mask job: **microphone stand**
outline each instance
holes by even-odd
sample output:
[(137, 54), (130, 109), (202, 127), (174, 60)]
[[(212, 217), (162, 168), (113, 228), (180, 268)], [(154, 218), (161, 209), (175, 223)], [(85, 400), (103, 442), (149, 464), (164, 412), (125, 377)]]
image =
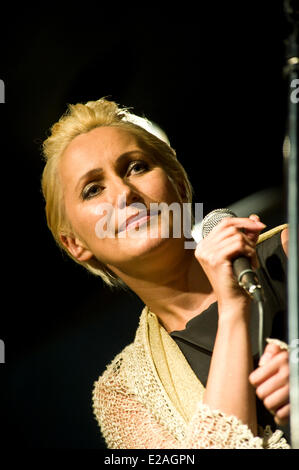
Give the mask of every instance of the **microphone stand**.
[(298, 228), (298, 117), (299, 95), (299, 49), (298, 45), (299, 31), (299, 14), (298, 1), (284, 0), (284, 11), (290, 27), (291, 31), (288, 37), (285, 41), (286, 51), (284, 74), (287, 81), (288, 89), (288, 104), (286, 132), (283, 148), (287, 205), (287, 216), (289, 228), (288, 260), (287, 279), (288, 333), (290, 377), (290, 404), (291, 408), (290, 417), (290, 423), (291, 445), (292, 449), (299, 449), (299, 360), (298, 356), (299, 340), (299, 297), (298, 274), (298, 262), (299, 254), (298, 247), (299, 243)]

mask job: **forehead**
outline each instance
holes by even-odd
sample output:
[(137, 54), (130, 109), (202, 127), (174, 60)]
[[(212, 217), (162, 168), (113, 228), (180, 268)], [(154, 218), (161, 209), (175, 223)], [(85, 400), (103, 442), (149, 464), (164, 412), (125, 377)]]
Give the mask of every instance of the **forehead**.
[(61, 161), (72, 160), (92, 160), (95, 156), (97, 159), (102, 156), (102, 159), (118, 156), (121, 152), (129, 150), (129, 148), (137, 148), (136, 138), (128, 130), (114, 127), (99, 127), (88, 132), (77, 136), (72, 140), (65, 150), (62, 157)]
[(73, 139), (62, 154), (59, 164), (59, 172), (63, 179), (75, 179), (79, 177), (84, 173), (96, 167), (111, 163), (122, 153), (139, 148), (137, 144), (136, 139), (129, 130), (113, 127), (99, 127), (88, 132), (77, 136)]

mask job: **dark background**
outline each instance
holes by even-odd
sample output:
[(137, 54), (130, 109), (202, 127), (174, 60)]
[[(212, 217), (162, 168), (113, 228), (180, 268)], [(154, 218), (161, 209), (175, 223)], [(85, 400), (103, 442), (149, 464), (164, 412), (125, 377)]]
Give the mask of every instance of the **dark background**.
[(99, 449), (105, 447), (91, 409), (91, 395), (93, 384), (108, 363), (134, 336), (142, 304), (132, 293), (112, 292), (97, 279), (68, 259), (58, 250), (46, 225), (40, 183), (43, 166), (40, 147), (51, 125), (65, 112), (67, 103), (85, 102), (105, 96), (120, 104), (133, 107), (135, 114), (143, 114), (163, 128), (190, 176), (195, 192), (195, 202), (204, 202), (204, 212), (229, 205), (257, 191), (275, 187), (281, 191), (281, 208), (275, 220), (285, 222), (282, 148), (286, 119), (286, 85), (283, 78), (285, 25), (281, 2), (239, 2), (238, 8), (224, 2), (203, 2), (193, 9), (183, 3), (168, 10), (156, 5), (141, 8), (113, 5), (109, 7), (74, 4), (67, 13), (53, 7), (19, 6), (2, 17), (0, 78), (5, 82), (5, 104), (0, 104), (1, 127), (2, 237), (2, 291), (0, 337), (5, 343), (5, 364), (0, 364), (2, 421), (8, 448), (45, 449)]

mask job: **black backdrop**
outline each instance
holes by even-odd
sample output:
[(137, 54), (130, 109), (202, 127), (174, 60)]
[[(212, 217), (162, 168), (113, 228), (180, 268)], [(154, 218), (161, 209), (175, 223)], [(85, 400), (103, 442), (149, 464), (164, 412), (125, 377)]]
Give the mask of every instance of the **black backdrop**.
[(256, 191), (274, 186), (283, 188), (282, 147), (286, 113), (286, 88), (283, 78), (285, 24), (283, 19), (281, 2), (239, 2), (238, 8), (222, 2), (201, 2), (194, 10), (182, 4), (168, 10), (156, 5), (141, 8), (113, 5), (109, 7), (73, 4), (71, 11), (62, 13), (62, 8), (17, 6), (2, 17), (0, 79), (5, 82), (5, 103), (0, 105), (1, 124), (2, 236), (2, 287), (0, 337), (5, 343), (5, 364), (0, 364), (2, 391), (1, 407), (6, 423), (3, 427), (8, 448), (99, 449), (104, 447), (91, 409), (91, 394), (93, 383), (116, 353), (133, 338), (142, 304), (133, 294), (109, 291), (102, 283), (60, 253), (46, 227), (40, 181), (43, 165), (40, 153), (40, 145), (50, 127), (66, 109), (66, 104), (93, 100), (105, 96), (123, 105), (131, 106), (137, 114), (143, 114), (163, 128), (190, 176), (195, 192), (195, 202), (204, 202), (204, 212), (230, 204)]

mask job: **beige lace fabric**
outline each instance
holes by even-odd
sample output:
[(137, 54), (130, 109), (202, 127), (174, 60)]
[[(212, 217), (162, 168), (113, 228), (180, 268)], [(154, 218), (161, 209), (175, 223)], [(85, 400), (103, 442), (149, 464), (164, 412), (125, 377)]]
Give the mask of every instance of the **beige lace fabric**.
[(118, 449), (286, 449), (290, 447), (279, 430), (272, 433), (270, 426), (260, 432), (260, 437), (255, 437), (247, 426), (234, 416), (229, 416), (218, 410), (214, 410), (202, 403), (204, 388), (189, 365), (176, 343), (159, 323), (155, 314), (145, 307), (142, 312), (134, 342), (126, 347), (112, 362), (94, 385), (93, 394), (93, 407), (95, 415), (108, 448)]

